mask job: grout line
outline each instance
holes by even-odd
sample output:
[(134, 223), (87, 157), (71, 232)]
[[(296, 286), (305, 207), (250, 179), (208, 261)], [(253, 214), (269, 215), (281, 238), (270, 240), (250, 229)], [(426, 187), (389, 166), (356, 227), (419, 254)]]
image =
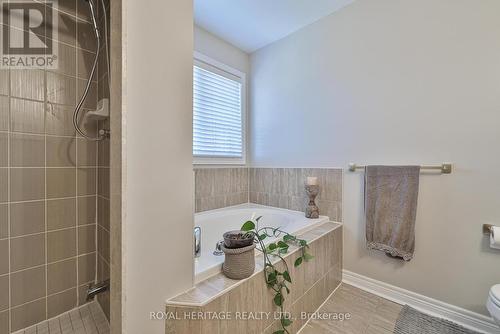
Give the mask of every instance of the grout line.
[(18, 270), (10, 272), (12, 273), (10, 274), (14, 274), (22, 272), (29, 270), (40, 268), (46, 265), (51, 265), (56, 264), (74, 259), (85, 256), (91, 255), (96, 252), (95, 251), (91, 251), (93, 252), (84, 253), (58, 260), (46, 263), (47, 264), (41, 264), (34, 266)]

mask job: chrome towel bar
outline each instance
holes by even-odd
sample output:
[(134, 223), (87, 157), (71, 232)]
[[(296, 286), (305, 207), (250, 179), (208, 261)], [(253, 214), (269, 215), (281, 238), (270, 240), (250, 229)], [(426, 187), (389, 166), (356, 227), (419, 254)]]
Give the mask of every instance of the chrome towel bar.
[[(443, 174), (451, 174), (452, 172), (452, 164), (450, 163), (444, 163), (440, 165), (423, 165), (422, 164), (421, 169), (428, 170), (438, 170)], [(359, 169), (363, 169), (367, 166), (362, 165), (358, 165), (354, 163), (350, 163), (348, 169), (349, 171), (353, 172)]]

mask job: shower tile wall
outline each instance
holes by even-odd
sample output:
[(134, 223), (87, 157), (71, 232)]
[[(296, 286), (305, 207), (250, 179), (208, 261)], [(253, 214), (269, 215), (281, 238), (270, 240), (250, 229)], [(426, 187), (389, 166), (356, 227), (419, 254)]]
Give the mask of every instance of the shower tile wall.
[(325, 215), (334, 221), (342, 221), (342, 169), (304, 168), (250, 168), (249, 176), (250, 194), (249, 198), (251, 203), (266, 205), (300, 211), (305, 211), (308, 202), (308, 198), (304, 189), (305, 181), (308, 176), (314, 176), (318, 177), (319, 185), (319, 193), (316, 199), (316, 203), (319, 208), (321, 215)]
[[(59, 2), (59, 33), (55, 46), (59, 48), (60, 67), (56, 70), (0, 70), (0, 333), (9, 333), (36, 323), (71, 309), (85, 302), (85, 290), (88, 283), (96, 280), (96, 236), (97, 143), (76, 136), (72, 123), (73, 110), (89, 75), (95, 45), (87, 10), (83, 1), (65, 0)], [(85, 108), (95, 108), (97, 100), (97, 82), (93, 82)], [(97, 124), (81, 124), (89, 131), (95, 134)]]
[(195, 211), (198, 212), (220, 208), (228, 206), (240, 204), (248, 202), (248, 168), (197, 168), (194, 170), (195, 176)]
[[(110, 279), (110, 138), (98, 142), (98, 176), (97, 199), (97, 278), (98, 282)], [(104, 98), (109, 98), (108, 74), (106, 58), (106, 52), (105, 43), (102, 43), (98, 64), (98, 101)], [(97, 300), (109, 320), (110, 314), (110, 291), (97, 295)], [(100, 31), (104, 32), (104, 19), (106, 19), (109, 27), (109, 1), (105, 0), (106, 10), (108, 17), (104, 17), (100, 0), (98, 8)], [(110, 129), (110, 124), (109, 119), (99, 123), (99, 129)], [(108, 30), (108, 39), (109, 37), (109, 28)]]

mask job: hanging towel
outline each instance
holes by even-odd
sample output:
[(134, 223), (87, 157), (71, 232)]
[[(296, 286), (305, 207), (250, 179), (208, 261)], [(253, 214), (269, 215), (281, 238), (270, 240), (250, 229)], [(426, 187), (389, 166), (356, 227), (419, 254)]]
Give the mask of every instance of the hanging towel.
[(420, 166), (367, 166), (365, 172), (365, 207), (367, 248), (380, 250), (391, 256), (401, 258), (409, 262), (413, 257), (415, 242), (415, 224), (419, 184)]

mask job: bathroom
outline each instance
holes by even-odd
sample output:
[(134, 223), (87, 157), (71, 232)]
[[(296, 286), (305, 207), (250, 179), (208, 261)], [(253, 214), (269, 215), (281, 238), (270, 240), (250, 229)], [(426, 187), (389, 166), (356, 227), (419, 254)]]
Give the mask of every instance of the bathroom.
[[(312, 3), (300, 0), (188, 0), (11, 0), (1, 1), (0, 126), (0, 334), (57, 333), (357, 333), (500, 333), (500, 244), (500, 159), (494, 147), (500, 138), (500, 2), (493, 0), (323, 0)], [(252, 231), (269, 228), (267, 237), (258, 236), (235, 272), (229, 267), (236, 255), (222, 234), (235, 230)], [(376, 239), (391, 225), (398, 227), (385, 244)], [(402, 171), (388, 181), (379, 175), (393, 170)], [(262, 256), (275, 248), (282, 259)], [(270, 267), (280, 277), (269, 284)]]

